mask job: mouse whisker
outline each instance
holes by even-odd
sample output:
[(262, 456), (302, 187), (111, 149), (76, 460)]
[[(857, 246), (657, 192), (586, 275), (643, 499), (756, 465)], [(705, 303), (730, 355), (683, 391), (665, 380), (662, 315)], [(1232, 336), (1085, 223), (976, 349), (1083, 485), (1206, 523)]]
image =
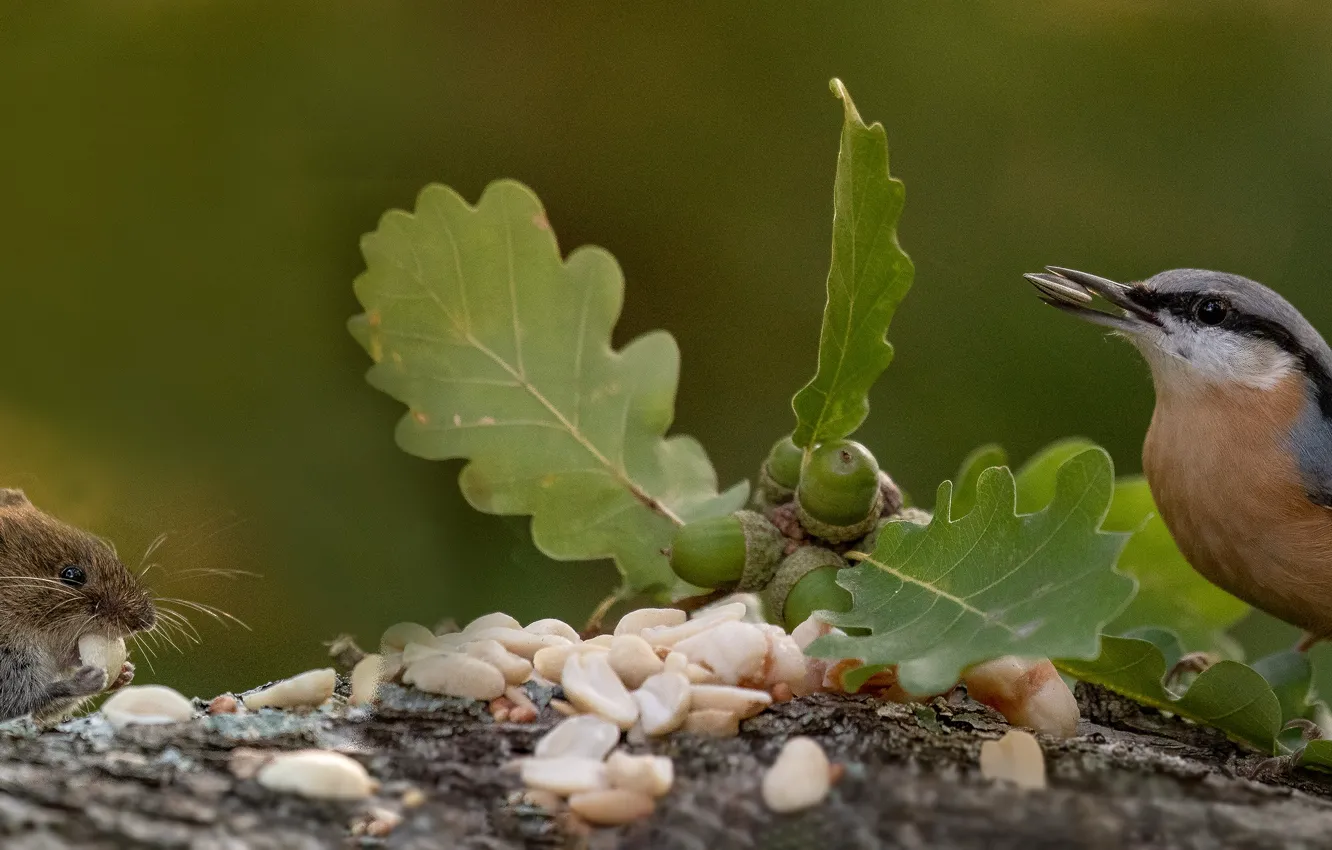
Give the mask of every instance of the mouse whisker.
[(168, 538), (171, 532), (165, 530), (147, 547), (140, 561), (140, 570), (139, 575), (141, 576), (152, 566), (150, 563), (146, 569), (144, 565), (153, 554)]
[(164, 604), (168, 605), (172, 604), (185, 606), (211, 617), (221, 623), (225, 624), (223, 617), (234, 622), (247, 630), (252, 631), (251, 627), (243, 621), (231, 614), (215, 606), (174, 597), (158, 597), (157, 601), (160, 606)]
[(136, 648), (141, 650), (140, 656), (147, 665), (151, 673), (156, 674), (153, 662), (156, 654), (148, 646), (146, 642), (142, 640), (138, 634), (134, 634), (130, 636)]
[(186, 639), (197, 644), (201, 643), (201, 637), (189, 619), (179, 612), (159, 606), (158, 612), (164, 629), (174, 629)]
[(169, 574), (168, 582), (192, 577), (215, 576), (230, 579), (244, 577), (262, 579), (263, 575), (249, 571), (236, 569), (214, 568), (192, 568)]
[(183, 655), (183, 651), (179, 646), (166, 631), (162, 631), (159, 636), (178, 653)]

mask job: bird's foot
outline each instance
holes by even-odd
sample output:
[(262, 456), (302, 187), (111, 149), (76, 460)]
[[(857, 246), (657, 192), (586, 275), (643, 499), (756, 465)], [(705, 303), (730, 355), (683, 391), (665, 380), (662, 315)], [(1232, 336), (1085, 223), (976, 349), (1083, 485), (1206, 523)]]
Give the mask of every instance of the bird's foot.
[[(1256, 764), (1249, 774), (1250, 779), (1266, 781), (1279, 779), (1292, 773), (1299, 765), (1303, 752), (1303, 745), (1299, 749), (1285, 755), (1265, 759)], [(1305, 744), (1323, 737), (1322, 729), (1315, 722), (1302, 718), (1296, 718), (1287, 722), (1281, 731), (1296, 729), (1300, 730), (1302, 742)]]
[(1167, 687), (1173, 687), (1186, 674), (1200, 674), (1219, 661), (1220, 657), (1216, 654), (1205, 652), (1192, 652), (1184, 655), (1174, 664), (1166, 674), (1165, 681)]

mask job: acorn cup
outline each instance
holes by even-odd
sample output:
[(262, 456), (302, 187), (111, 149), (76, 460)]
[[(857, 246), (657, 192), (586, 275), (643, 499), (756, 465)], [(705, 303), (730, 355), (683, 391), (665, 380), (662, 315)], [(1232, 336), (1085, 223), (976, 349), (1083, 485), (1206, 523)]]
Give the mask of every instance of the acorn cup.
[(758, 484), (755, 489), (754, 502), (761, 510), (766, 511), (790, 501), (795, 496), (795, 489), (799, 481), (803, 459), (803, 450), (795, 445), (789, 435), (775, 442), (760, 468)]
[(837, 572), (848, 565), (847, 561), (835, 552), (818, 546), (805, 546), (798, 549), (783, 560), (770, 581), (760, 594), (769, 618), (791, 630), (807, 619), (812, 612), (819, 610), (848, 611), (853, 599), (848, 591), (836, 584)]
[(686, 582), (705, 588), (731, 587), (740, 592), (756, 591), (768, 583), (781, 560), (785, 546), (785, 539), (777, 528), (763, 516), (752, 511), (742, 510), (728, 515), (703, 518), (683, 525), (677, 530), (670, 549), (670, 564), (675, 573)]
[(867, 448), (855, 441), (841, 440), (823, 444), (814, 449), (802, 472), (796, 491), (797, 512), (802, 525), (812, 536), (836, 543), (858, 539), (873, 530), (884, 509), (885, 495), (877, 462)]

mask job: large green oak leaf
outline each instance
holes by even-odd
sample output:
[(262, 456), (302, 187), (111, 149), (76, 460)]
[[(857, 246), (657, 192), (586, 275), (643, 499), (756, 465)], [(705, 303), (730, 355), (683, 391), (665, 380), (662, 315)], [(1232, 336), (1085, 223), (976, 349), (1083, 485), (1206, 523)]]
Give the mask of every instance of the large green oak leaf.
[(940, 487), (935, 516), (928, 526), (896, 521), (885, 526), (874, 549), (859, 565), (842, 570), (837, 582), (850, 591), (854, 600), (848, 613), (820, 615), (839, 627), (868, 630), (868, 634), (823, 636), (808, 649), (813, 656), (860, 659), (866, 664), (897, 664), (899, 682), (910, 694), (932, 694), (951, 688), (966, 667), (998, 656), (1096, 657), (1101, 627), (1121, 610), (1134, 593), (1135, 581), (1114, 571), (1114, 564), (1129, 535), (1100, 531), (1113, 493), (1113, 469), (1109, 456), (1101, 449), (1088, 449), (1068, 459), (1059, 469), (1053, 501), (1041, 511), (1026, 515), (1016, 513), (1016, 483), (1007, 468), (992, 467), (979, 474), (975, 505), (964, 517), (952, 518), (950, 482)]
[(616, 259), (598, 247), (582, 247), (563, 259), (544, 210), (531, 190), (511, 180), (491, 183), (474, 208), (448, 187), (431, 184), (419, 194), (415, 212), (389, 211), (361, 242), (368, 269), (355, 280), (355, 292), (365, 311), (350, 322), (351, 331), (373, 359), (369, 383), (409, 406), (395, 433), (403, 450), (427, 459), (468, 459), (459, 481), (467, 501), (482, 512), (532, 516), (533, 541), (546, 555), (566, 561), (613, 557), (624, 578), (624, 590), (647, 592), (664, 599), (690, 592), (674, 575), (663, 552), (681, 521), (740, 508), (748, 495), (746, 483), (718, 496), (716, 475), (699, 443), (686, 436), (663, 437), (671, 423), (679, 369), (679, 350), (669, 333), (651, 331), (615, 352), (609, 341), (623, 301), (624, 281)]
[[(1116, 481), (1113, 501), (1102, 528), (1133, 533), (1118, 562), (1119, 570), (1138, 579), (1139, 589), (1132, 602), (1106, 627), (1109, 634), (1123, 634), (1145, 627), (1167, 628), (1175, 633), (1185, 651), (1215, 651), (1237, 658), (1240, 654), (1239, 645), (1225, 632), (1247, 614), (1249, 606), (1206, 580), (1190, 566), (1174, 542), (1155, 505), (1148, 483), (1143, 476), (1123, 476)], [(1064, 460), (1095, 445), (1085, 439), (1071, 438), (1051, 444), (1028, 460), (1016, 474), (1019, 512), (1035, 511), (1048, 504), (1053, 494), (1057, 470)]]
[(854, 433), (869, 413), (868, 391), (893, 358), (893, 347), (885, 338), (893, 315), (910, 288), (914, 269), (897, 241), (896, 228), (904, 203), (904, 185), (889, 174), (886, 132), (881, 124), (865, 125), (844, 85), (834, 78), (831, 90), (843, 101), (844, 117), (835, 179), (832, 257), (827, 283), (827, 298), (821, 330), (817, 371), (813, 379), (794, 396), (793, 406), (798, 422), (792, 439), (801, 448)]

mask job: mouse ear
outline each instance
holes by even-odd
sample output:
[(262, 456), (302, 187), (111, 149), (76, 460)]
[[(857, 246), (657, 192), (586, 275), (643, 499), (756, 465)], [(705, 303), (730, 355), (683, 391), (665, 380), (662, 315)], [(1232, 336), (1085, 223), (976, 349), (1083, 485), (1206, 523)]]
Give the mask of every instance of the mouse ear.
[(26, 505), (32, 504), (21, 489), (0, 488), (0, 507), (6, 507)]

